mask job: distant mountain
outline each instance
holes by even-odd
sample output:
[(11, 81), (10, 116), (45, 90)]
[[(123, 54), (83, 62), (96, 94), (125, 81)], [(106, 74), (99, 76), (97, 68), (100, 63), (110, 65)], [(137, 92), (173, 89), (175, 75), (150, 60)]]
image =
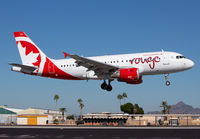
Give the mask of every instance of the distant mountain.
[[(179, 101), (181, 102), (176, 103), (178, 104), (172, 105), (172, 107), (170, 111), (171, 114), (200, 114), (200, 108), (194, 108), (190, 105), (183, 103), (185, 102)], [(161, 112), (159, 111), (155, 111), (151, 112), (148, 112), (148, 114), (161, 114)]]

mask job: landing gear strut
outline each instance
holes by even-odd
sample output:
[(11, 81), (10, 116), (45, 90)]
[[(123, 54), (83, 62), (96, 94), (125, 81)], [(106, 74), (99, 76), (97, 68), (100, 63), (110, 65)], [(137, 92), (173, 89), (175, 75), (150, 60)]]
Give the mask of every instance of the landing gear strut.
[(111, 83), (111, 80), (108, 81), (108, 85), (104, 79), (104, 81), (101, 85), (101, 87), (103, 90), (112, 91), (112, 87), (110, 83)]
[(168, 81), (168, 75), (170, 74), (165, 74), (164, 77), (165, 75), (166, 85), (167, 86), (171, 85), (170, 84), (170, 81)]

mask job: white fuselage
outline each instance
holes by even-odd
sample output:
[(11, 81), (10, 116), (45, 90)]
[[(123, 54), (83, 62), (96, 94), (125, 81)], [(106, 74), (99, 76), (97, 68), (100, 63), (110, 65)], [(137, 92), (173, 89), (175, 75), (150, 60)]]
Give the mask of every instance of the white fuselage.
[[(147, 53), (126, 54), (116, 55), (109, 55), (92, 57), (88, 57), (86, 58), (90, 59), (115, 66), (121, 68), (119, 69), (128, 68), (138, 68), (141, 76), (146, 75), (167, 74), (183, 71), (191, 68), (194, 66), (194, 62), (186, 58), (180, 54), (175, 52), (149, 52)], [(77, 77), (81, 79), (93, 79), (98, 80), (102, 78), (98, 78), (95, 74), (94, 71), (88, 71), (87, 68), (81, 66), (77, 66), (74, 59), (67, 59), (55, 60), (51, 59), (54, 64), (62, 70), (67, 73), (68, 73), (73, 76)]]

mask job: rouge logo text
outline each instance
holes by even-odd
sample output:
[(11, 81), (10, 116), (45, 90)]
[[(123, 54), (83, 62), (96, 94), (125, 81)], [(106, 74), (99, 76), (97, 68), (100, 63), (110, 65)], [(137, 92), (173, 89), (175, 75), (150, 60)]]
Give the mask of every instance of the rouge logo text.
[(156, 63), (160, 62), (160, 58), (157, 56), (153, 57), (149, 57), (144, 59), (142, 58), (134, 58), (131, 60), (130, 61), (131, 64), (136, 63), (134, 64), (138, 64), (143, 63), (141, 64), (147, 63), (148, 64), (149, 62), (149, 67), (152, 69), (156, 68), (155, 67), (155, 63)]

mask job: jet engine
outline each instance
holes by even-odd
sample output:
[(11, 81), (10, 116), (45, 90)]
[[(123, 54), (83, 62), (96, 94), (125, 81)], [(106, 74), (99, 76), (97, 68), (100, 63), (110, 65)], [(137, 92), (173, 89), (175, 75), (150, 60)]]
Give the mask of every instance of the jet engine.
[(142, 78), (139, 74), (139, 72), (138, 68), (129, 68), (125, 69), (120, 69), (113, 74), (112, 76), (113, 78), (117, 78), (119, 80), (117, 81), (126, 82), (128, 84), (138, 84), (142, 83)]

